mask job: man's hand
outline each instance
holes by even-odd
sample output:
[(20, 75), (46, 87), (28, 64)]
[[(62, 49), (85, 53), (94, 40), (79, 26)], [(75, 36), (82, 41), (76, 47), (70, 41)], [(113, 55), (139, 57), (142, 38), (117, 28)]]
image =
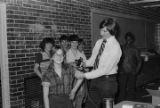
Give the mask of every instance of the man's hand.
[(86, 67), (86, 63), (85, 62), (81, 62), (80, 68), (81, 67)]
[(85, 78), (85, 77), (84, 73), (81, 72), (77, 70), (75, 72), (75, 76), (77, 79), (81, 79)]

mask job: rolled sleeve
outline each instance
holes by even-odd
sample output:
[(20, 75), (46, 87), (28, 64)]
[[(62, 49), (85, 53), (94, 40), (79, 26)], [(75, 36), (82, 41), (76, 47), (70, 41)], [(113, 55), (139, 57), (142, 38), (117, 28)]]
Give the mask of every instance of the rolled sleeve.
[(50, 83), (48, 82), (42, 82), (42, 86), (45, 87), (49, 87), (50, 85)]

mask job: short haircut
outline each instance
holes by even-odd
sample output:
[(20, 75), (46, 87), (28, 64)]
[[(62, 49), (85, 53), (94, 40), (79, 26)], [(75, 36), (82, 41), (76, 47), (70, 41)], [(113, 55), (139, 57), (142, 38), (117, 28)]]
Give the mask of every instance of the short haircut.
[(79, 39), (78, 35), (74, 34), (72, 35), (70, 35), (69, 41), (79, 41)]
[(44, 51), (46, 43), (50, 43), (54, 46), (55, 46), (55, 42), (53, 38), (47, 37), (43, 39), (39, 46), (40, 47), (42, 51)]
[(107, 27), (107, 29), (111, 35), (113, 35), (117, 37), (119, 34), (119, 26), (117, 22), (111, 18), (107, 18), (109, 19), (105, 19), (100, 23), (99, 28), (101, 29), (105, 27)]
[(67, 40), (68, 42), (68, 37), (65, 35), (61, 35), (60, 39), (59, 37), (60, 42), (63, 40)]
[(133, 43), (135, 41), (135, 37), (133, 33), (129, 32), (128, 31), (125, 35), (125, 39), (126, 41), (128, 37), (130, 37)]

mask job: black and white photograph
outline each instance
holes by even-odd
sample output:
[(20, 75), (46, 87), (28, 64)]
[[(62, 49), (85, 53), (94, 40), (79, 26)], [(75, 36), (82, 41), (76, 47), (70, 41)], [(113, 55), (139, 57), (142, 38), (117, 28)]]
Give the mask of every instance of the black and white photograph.
[(160, 108), (160, 0), (0, 0), (0, 108)]

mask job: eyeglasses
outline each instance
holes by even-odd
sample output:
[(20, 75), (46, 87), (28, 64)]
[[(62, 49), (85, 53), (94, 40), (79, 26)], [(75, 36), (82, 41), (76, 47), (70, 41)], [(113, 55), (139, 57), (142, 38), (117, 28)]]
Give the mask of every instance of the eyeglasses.
[(62, 40), (61, 43), (67, 43), (69, 41), (65, 40)]
[(78, 41), (71, 41), (71, 43), (76, 43), (77, 45)]

